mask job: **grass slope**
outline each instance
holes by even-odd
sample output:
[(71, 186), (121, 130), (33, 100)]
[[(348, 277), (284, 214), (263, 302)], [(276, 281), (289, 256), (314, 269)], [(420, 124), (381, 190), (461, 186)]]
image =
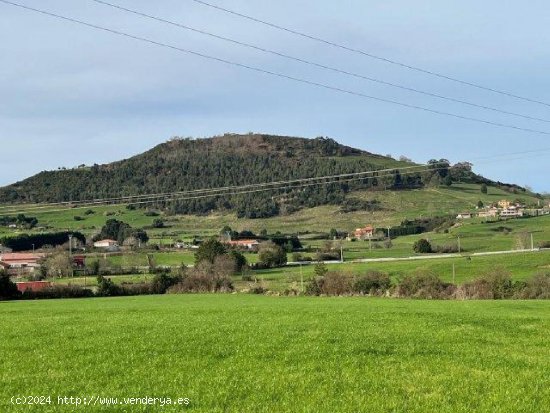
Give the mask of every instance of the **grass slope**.
[[(501, 301), (450, 302), (337, 298), (279, 298), (244, 295), (195, 295), (0, 303), (3, 336), (0, 342), (0, 404), (3, 412), (37, 411), (44, 412), (66, 412), (84, 410), (94, 412), (192, 411), (197, 412), (419, 412), (547, 412), (550, 399), (548, 373), (549, 368), (547, 335), (550, 328), (550, 306), (549, 302)], [(41, 395), (127, 397), (153, 396), (190, 397), (190, 407), (84, 407), (38, 406), (23, 408), (8, 404), (12, 395)]]
[[(385, 227), (389, 225), (397, 225), (405, 219), (453, 214), (474, 209), (480, 199), (487, 205), (502, 199), (514, 200), (517, 196), (490, 186), (488, 194), (482, 194), (479, 185), (471, 184), (456, 184), (450, 187), (428, 188), (418, 190), (402, 191), (356, 192), (350, 196), (368, 200), (378, 199), (385, 210), (373, 212), (360, 211), (342, 214), (338, 206), (328, 205), (302, 210), (290, 215), (261, 219), (239, 219), (232, 213), (213, 213), (205, 216), (185, 215), (164, 217), (168, 228), (148, 230), (154, 238), (170, 240), (176, 237), (190, 237), (194, 235), (217, 234), (226, 224), (237, 230), (252, 230), (258, 232), (265, 228), (270, 232), (280, 231), (286, 233), (309, 232), (328, 232), (332, 227), (342, 231), (350, 231), (358, 227), (371, 224), (377, 227)], [(107, 219), (114, 218), (124, 221), (135, 227), (150, 227), (155, 217), (145, 216), (143, 210), (128, 210), (123, 206), (101, 206), (101, 207), (78, 209), (58, 209), (51, 212), (30, 211), (25, 215), (38, 217), (39, 226), (65, 230), (79, 230), (86, 234), (91, 234), (100, 229)], [(0, 235), (16, 234), (16, 231), (0, 227)], [(527, 194), (518, 196), (529, 203), (538, 201)], [(83, 213), (88, 209), (94, 210), (96, 214), (88, 215)], [(84, 221), (75, 221), (74, 216), (81, 216)]]

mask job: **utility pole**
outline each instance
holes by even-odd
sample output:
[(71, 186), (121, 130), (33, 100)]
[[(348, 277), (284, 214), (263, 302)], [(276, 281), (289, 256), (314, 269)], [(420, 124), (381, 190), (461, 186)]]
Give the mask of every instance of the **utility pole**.
[(71, 277), (74, 277), (73, 261), (72, 254), (72, 241), (73, 235), (71, 234), (68, 235), (69, 241), (69, 253), (70, 263), (71, 273)]
[(534, 236), (532, 232), (530, 233), (531, 241), (531, 250), (534, 251)]
[(303, 274), (302, 268), (302, 265), (300, 262), (300, 270), (301, 286), (301, 290), (303, 294), (304, 291)]
[(387, 228), (388, 232), (388, 239), (391, 239), (391, 237), (390, 233), (391, 227), (389, 227)]
[(452, 266), (452, 283), (455, 284), (455, 278), (456, 274), (455, 267), (455, 263), (453, 263)]
[(343, 250), (343, 246), (341, 243), (340, 247), (341, 251), (340, 250), (341, 254), (341, 260), (342, 264), (344, 261)]
[(32, 250), (34, 254), (35, 251), (35, 244), (32, 244)]

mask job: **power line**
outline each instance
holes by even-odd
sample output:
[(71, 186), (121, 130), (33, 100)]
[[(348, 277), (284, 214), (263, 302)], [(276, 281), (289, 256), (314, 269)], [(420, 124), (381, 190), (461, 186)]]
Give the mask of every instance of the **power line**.
[[(246, 188), (243, 190), (237, 190), (227, 193), (211, 193), (185, 195), (171, 194), (169, 196), (153, 197), (149, 199), (132, 200), (130, 201), (126, 200), (119, 202), (110, 202), (101, 203), (97, 202), (92, 205), (84, 205), (72, 207), (68, 205), (61, 209), (50, 209), (46, 206), (35, 206), (28, 208), (19, 208), (8, 211), (2, 211), (2, 213), (8, 214), (28, 212), (37, 212), (46, 213), (80, 209), (103, 206), (124, 204), (141, 205), (162, 202), (167, 202), (208, 198), (220, 196), (231, 196), (270, 191), (279, 191), (287, 189), (298, 189), (312, 186), (351, 182), (366, 179), (373, 178), (395, 177), (396, 173), (389, 174), (375, 175), (368, 177), (355, 177), (344, 179), (331, 180), (323, 182), (307, 182), (277, 187)], [(437, 171), (445, 168), (431, 168), (421, 171), (411, 171), (402, 173), (398, 171), (400, 176), (414, 174), (428, 171)]]
[(132, 9), (100, 0), (91, 0), (91, 1), (139, 16), (187, 30), (224, 41), (294, 61), (326, 70), (380, 84), (419, 94), (466, 105), (526, 119), (549, 123), (550, 120), (508, 111), (489, 106), (426, 91), (395, 83), (390, 82), (326, 65), (262, 47), (223, 36), (169, 20)]
[[(380, 173), (392, 172), (406, 170), (417, 168), (417, 170), (401, 173), (404, 174), (419, 173), (435, 169), (424, 165), (416, 165), (407, 167), (382, 169), (370, 171), (341, 174), (317, 177), (296, 179), (281, 181), (275, 181), (263, 183), (200, 189), (192, 190), (136, 195), (112, 198), (100, 198), (70, 202), (61, 202), (41, 204), (34, 204), (28, 205), (28, 209), (45, 208), (53, 206), (62, 206), (73, 207), (84, 204), (87, 206), (98, 204), (99, 205), (124, 202), (133, 203), (146, 199), (158, 200), (173, 196), (183, 196), (208, 193), (213, 196), (225, 195), (225, 192), (230, 191), (262, 188), (273, 189), (278, 189), (282, 185), (288, 188), (298, 187), (302, 184), (322, 184), (327, 182), (327, 180), (333, 180), (330, 182), (343, 182), (344, 179), (367, 179), (371, 177), (389, 176), (387, 175), (380, 175)], [(15, 209), (13, 205), (0, 206), (0, 211), (3, 209)], [(19, 204), (17, 208), (25, 208), (24, 204)], [(314, 181), (323, 181), (321, 182), (312, 182)]]
[(404, 68), (419, 72), (468, 86), (517, 99), (550, 107), (550, 104), (542, 101), (518, 95), (505, 91), (463, 80), (447, 75), (430, 70), (407, 64), (402, 62), (377, 55), (355, 48), (338, 43), (296, 30), (286, 27), (264, 20), (216, 5), (200, 0), (190, 0), (196, 3), (258, 23), (289, 33), (318, 42), (337, 48), (358, 54)]
[(505, 128), (543, 135), (550, 135), (549, 132), (486, 120), (434, 109), (369, 95), (351, 90), (325, 84), (268, 70), (249, 65), (228, 60), (157, 41), (89, 23), (79, 20), (27, 6), (6, 0), (0, 0), (0, 2), (31, 11), (89, 27), (154, 45), (174, 50), (206, 59), (249, 70), (309, 85), (328, 90), (386, 103), (439, 115)]

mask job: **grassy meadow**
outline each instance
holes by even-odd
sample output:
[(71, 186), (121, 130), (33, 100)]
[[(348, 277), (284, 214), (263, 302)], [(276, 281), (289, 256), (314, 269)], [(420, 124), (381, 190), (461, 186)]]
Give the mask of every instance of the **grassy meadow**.
[[(2, 338), (0, 342), (0, 411), (75, 412), (79, 411), (106, 412), (188, 411), (205, 412), (454, 412), (546, 412), (550, 403), (549, 360), (550, 304), (546, 301), (423, 301), (351, 298), (269, 297), (238, 294), (234, 295), (179, 295), (14, 302), (1, 302)], [(13, 406), (8, 402), (13, 395), (132, 397), (188, 397), (191, 405), (184, 407), (109, 406)]]

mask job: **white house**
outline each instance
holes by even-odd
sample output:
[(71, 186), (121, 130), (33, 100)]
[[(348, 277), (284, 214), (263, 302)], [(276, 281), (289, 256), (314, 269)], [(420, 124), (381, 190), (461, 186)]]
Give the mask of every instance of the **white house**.
[(109, 248), (118, 247), (118, 242), (114, 240), (110, 239), (103, 239), (105, 240), (100, 240), (93, 243), (95, 244), (93, 244), (95, 248)]
[(457, 219), (470, 219), (472, 218), (472, 214), (468, 212), (469, 213), (461, 213), (457, 215)]

